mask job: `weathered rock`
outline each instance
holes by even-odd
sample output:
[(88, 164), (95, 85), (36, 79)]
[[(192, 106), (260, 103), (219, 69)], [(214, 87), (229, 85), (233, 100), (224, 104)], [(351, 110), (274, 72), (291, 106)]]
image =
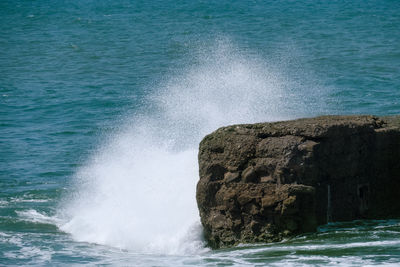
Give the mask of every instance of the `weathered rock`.
[(239, 243), (279, 241), (283, 238), (305, 232), (315, 231), (317, 226), (330, 221), (344, 221), (365, 218), (373, 218), (378, 219), (400, 217), (400, 116), (384, 117), (380, 118), (371, 116), (325, 116), (315, 118), (281, 122), (230, 126), (221, 128), (204, 138), (200, 145), (199, 155), (200, 179), (197, 186), (197, 201), (206, 238), (212, 248), (234, 245)]

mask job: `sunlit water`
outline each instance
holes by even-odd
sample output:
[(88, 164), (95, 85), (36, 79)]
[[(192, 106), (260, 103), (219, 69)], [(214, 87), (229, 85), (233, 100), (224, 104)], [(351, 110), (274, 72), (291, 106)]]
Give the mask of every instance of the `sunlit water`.
[(3, 1), (0, 5), (0, 200), (0, 265), (84, 265), (174, 266), (191, 265), (228, 266), (259, 265), (284, 266), (329, 265), (359, 266), (400, 264), (400, 221), (359, 221), (321, 226), (318, 232), (273, 244), (260, 244), (213, 251), (207, 248), (203, 239), (195, 199), (195, 187), (198, 179), (197, 150), (201, 137), (226, 124), (282, 120), (326, 114), (398, 114), (400, 110), (400, 3), (396, 1), (284, 1), (262, 2), (240, 1), (192, 2), (156, 1), (152, 2), (106, 1), (55, 2)]

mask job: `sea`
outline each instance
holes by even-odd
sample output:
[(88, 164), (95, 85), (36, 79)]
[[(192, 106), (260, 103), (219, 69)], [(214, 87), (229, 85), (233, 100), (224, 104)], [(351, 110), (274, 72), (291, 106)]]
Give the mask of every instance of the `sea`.
[(320, 226), (318, 231), (270, 244), (242, 244), (232, 248), (211, 250), (204, 240), (195, 198), (196, 183), (199, 179), (197, 157), (199, 143), (204, 136), (222, 126), (240, 123), (267, 122), (331, 114), (373, 114), (378, 116), (400, 114), (400, 0), (275, 0), (263, 1), (191, 0), (96, 0), (1, 0), (0, 5), (0, 266), (376, 266), (400, 266), (400, 220), (363, 220), (348, 222), (333, 222)]

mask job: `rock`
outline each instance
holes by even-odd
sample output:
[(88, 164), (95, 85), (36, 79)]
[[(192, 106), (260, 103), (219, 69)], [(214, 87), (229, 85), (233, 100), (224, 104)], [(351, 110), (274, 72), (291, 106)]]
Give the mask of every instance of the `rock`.
[(400, 189), (400, 116), (385, 117), (363, 116), (324, 116), (315, 118), (280, 122), (237, 125), (220, 128), (202, 140), (199, 151), (199, 167), (200, 179), (198, 183), (196, 196), (205, 235), (211, 247), (218, 248), (244, 243), (279, 241), (286, 237), (316, 230), (317, 226), (332, 221), (343, 221), (368, 218), (373, 219), (396, 218), (400, 217), (400, 202), (398, 196)]

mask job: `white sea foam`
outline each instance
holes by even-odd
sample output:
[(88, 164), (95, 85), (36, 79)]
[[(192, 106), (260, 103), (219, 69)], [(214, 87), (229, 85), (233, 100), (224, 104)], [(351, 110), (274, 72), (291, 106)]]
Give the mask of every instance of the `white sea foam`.
[(19, 250), (14, 252), (6, 252), (5, 251), (4, 256), (11, 259), (30, 259), (30, 264), (34, 265), (38, 264), (43, 265), (51, 260), (53, 252), (52, 250), (45, 249), (41, 249), (38, 247), (32, 246), (28, 246), (30, 247), (23, 247)]
[(351, 248), (357, 248), (380, 247), (382, 248), (387, 247), (396, 247), (400, 245), (400, 240), (387, 240), (385, 241), (374, 241), (354, 242), (342, 243), (320, 244), (314, 244), (308, 245), (304, 243), (297, 245), (293, 245), (282, 243), (276, 243), (252, 246), (244, 250), (237, 250), (225, 252), (220, 252), (217, 254), (221, 257), (230, 257), (234, 256), (238, 258), (241, 258), (247, 255), (251, 255), (259, 253), (266, 253), (291, 251), (292, 252), (313, 251), (336, 250), (343, 250)]
[(0, 232), (0, 243), (6, 243), (14, 245), (21, 246), (22, 244), (22, 238), (16, 234), (11, 235), (6, 233)]
[(200, 52), (194, 61), (199, 63), (188, 68), (180, 74), (175, 74), (154, 88), (146, 101), (146, 109), (136, 113), (132, 118), (128, 119), (123, 129), (112, 135), (109, 139), (76, 174), (76, 189), (66, 201), (60, 212), (65, 221), (59, 228), (71, 234), (76, 240), (103, 244), (139, 252), (170, 254), (190, 254), (204, 251), (201, 230), (195, 198), (196, 183), (198, 179), (197, 150), (198, 144), (203, 136), (223, 125), (235, 123), (249, 123), (259, 121), (271, 121), (308, 115), (307, 108), (315, 108), (314, 113), (322, 112), (319, 108), (303, 102), (321, 103), (308, 98), (312, 96), (319, 98), (318, 91), (308, 91), (311, 87), (307, 84), (291, 83), (289, 78), (269, 67), (268, 63), (243, 54), (226, 42), (219, 42), (216, 47)]
[(24, 220), (35, 223), (52, 224), (56, 225), (60, 225), (61, 221), (57, 217), (51, 216), (49, 216), (45, 214), (40, 213), (37, 211), (33, 209), (29, 209), (29, 210), (16, 211), (17, 215), (23, 220)]
[(22, 198), (18, 198), (14, 197), (16, 198), (12, 198), (11, 197), (10, 202), (17, 203), (23, 202), (28, 203), (42, 203), (47, 202), (50, 200), (48, 199), (30, 199)]

